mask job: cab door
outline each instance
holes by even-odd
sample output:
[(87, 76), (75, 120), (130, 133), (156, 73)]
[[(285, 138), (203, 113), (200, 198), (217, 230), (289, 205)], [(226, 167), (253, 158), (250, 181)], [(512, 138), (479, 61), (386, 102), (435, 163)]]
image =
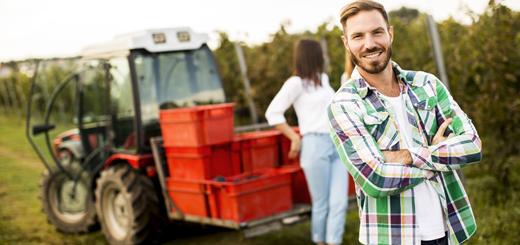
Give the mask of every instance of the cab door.
[[(107, 137), (109, 133), (109, 101), (108, 97), (109, 79), (109, 64), (103, 60), (71, 61), (67, 64), (58, 63), (54, 61), (42, 61), (32, 82), (29, 98), (29, 105), (27, 117), (27, 137), (32, 146), (48, 169), (53, 166), (60, 167), (63, 161), (72, 159), (84, 163), (82, 168), (92, 171), (96, 165), (91, 162), (99, 162), (108, 156)], [(66, 71), (73, 71), (67, 75)]]
[(74, 60), (62, 61), (42, 61), (37, 70), (37, 75), (32, 80), (27, 117), (27, 137), (31, 145), (46, 167), (40, 185), (40, 199), (42, 203), (42, 208), (50, 223), (54, 225), (56, 229), (66, 233), (76, 233), (89, 231), (95, 227), (97, 222), (93, 198), (92, 186), (94, 173), (102, 167), (104, 160), (108, 155), (108, 150), (106, 138), (109, 124), (107, 109), (108, 68), (105, 61), (100, 60), (96, 61), (78, 62)]
[(128, 58), (126, 55), (121, 57), (113, 57), (108, 60), (109, 68), (108, 72), (110, 105), (110, 116), (111, 126), (110, 133), (111, 151), (114, 153), (119, 153), (136, 154), (140, 135), (137, 124), (136, 117), (135, 93), (131, 78), (131, 71)]

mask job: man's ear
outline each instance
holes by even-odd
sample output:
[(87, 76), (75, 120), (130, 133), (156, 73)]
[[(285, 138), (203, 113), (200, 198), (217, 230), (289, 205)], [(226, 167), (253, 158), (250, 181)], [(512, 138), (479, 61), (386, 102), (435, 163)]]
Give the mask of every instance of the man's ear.
[(349, 46), (348, 45), (348, 41), (346, 37), (345, 36), (341, 36), (341, 38), (347, 51), (350, 52)]
[(393, 30), (393, 26), (390, 26), (389, 30), (390, 40), (391, 38), (391, 43), (393, 43), (393, 39), (394, 35)]

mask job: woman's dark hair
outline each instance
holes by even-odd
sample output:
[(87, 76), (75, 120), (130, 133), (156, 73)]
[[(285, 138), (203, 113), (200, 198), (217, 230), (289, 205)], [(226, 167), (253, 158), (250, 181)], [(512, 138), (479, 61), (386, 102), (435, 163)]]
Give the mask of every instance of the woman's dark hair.
[(324, 61), (323, 55), (320, 43), (318, 41), (311, 39), (300, 39), (296, 44), (293, 59), (293, 66), (294, 70), (293, 75), (298, 76), (304, 81), (304, 85), (312, 85), (316, 87), (321, 86), (321, 75), (323, 71)]

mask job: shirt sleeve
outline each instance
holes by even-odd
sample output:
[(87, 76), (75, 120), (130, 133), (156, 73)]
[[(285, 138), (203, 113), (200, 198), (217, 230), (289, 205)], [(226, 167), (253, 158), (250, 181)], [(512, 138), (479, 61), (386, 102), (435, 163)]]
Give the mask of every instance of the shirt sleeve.
[(328, 111), (329, 124), (331, 137), (343, 162), (355, 181), (367, 195), (376, 198), (398, 194), (407, 190), (419, 184), (429, 177), (426, 172), (418, 168), (398, 163), (385, 163), (385, 159), (371, 134), (367, 130), (362, 119), (361, 109), (355, 104), (344, 105), (339, 99), (337, 102), (333, 100), (327, 109)]
[(444, 85), (436, 78), (433, 83), (436, 86), (437, 102), (436, 114), (437, 126), (440, 126), (443, 122), (449, 118), (453, 118), (453, 120), (446, 130), (455, 134), (455, 136), (449, 139), (434, 145), (411, 148), (409, 150), (413, 160), (413, 165), (421, 169), (437, 171), (452, 171), (480, 161), (482, 157), (482, 143), (472, 122), (453, 99), (451, 95)]
[(330, 87), (329, 78), (327, 74), (326, 73), (322, 73), (321, 76), (321, 80), (323, 88), (324, 87)]
[(266, 111), (265, 116), (268, 122), (271, 126), (280, 124), (286, 122), (284, 115), (285, 111), (289, 108), (300, 95), (302, 92), (302, 88), (301, 79), (298, 77), (291, 77), (285, 82), (280, 90), (271, 102)]

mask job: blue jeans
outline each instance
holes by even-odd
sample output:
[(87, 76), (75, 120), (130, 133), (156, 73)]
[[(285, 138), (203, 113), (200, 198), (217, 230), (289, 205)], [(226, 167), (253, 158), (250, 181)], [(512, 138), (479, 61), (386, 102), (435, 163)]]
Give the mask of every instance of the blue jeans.
[(421, 241), (421, 245), (448, 245), (448, 241), (447, 232), (446, 235), (442, 238), (436, 239), (438, 240), (425, 241)]
[(343, 237), (345, 218), (348, 201), (348, 173), (346, 168), (343, 164), (335, 147), (328, 134), (309, 133), (303, 136), (300, 162), (305, 174), (312, 201), (312, 210), (311, 225), (312, 241), (316, 243), (323, 242), (330, 244), (341, 244)]

